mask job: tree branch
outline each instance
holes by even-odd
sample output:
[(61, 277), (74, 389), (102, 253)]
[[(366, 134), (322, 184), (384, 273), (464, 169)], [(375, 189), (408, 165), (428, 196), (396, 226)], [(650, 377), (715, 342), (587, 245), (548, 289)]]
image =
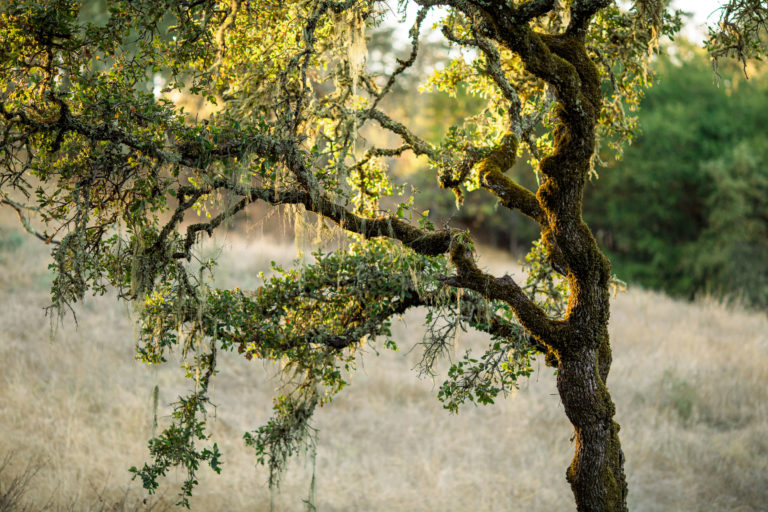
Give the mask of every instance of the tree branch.
[(6, 197), (4, 197), (0, 199), (0, 204), (5, 204), (13, 208), (17, 214), (24, 230), (33, 235), (47, 244), (59, 245), (60, 241), (41, 233), (33, 228), (24, 214), (23, 210), (37, 211), (37, 208), (29, 207), (14, 201)]
[[(278, 314), (288, 320), (294, 315), (304, 316), (305, 310), (315, 312), (324, 308), (331, 308), (338, 323), (311, 325), (294, 325), (280, 333), (281, 339), (276, 345), (282, 351), (319, 345), (341, 350), (357, 343), (366, 336), (376, 336), (383, 333), (386, 322), (414, 307), (440, 308), (457, 302), (457, 290), (447, 293), (443, 290), (427, 293), (420, 292), (409, 274), (389, 269), (385, 260), (367, 264), (356, 263), (353, 273), (341, 267), (326, 266), (321, 262), (314, 265), (310, 286), (300, 280), (268, 284), (251, 294), (236, 290), (219, 290), (211, 294), (202, 319), (198, 318), (198, 307), (192, 303), (186, 306), (181, 322), (201, 322), (206, 333), (224, 342), (239, 345), (244, 352), (247, 344), (253, 343), (259, 352), (274, 340), (261, 339), (259, 334), (265, 331), (261, 324), (279, 324), (271, 294), (277, 293), (289, 312), (284, 309)], [(465, 294), (456, 313), (462, 321), (481, 331), (508, 342), (520, 342), (521, 327), (489, 312), (489, 304), (476, 294)], [(245, 319), (245, 323), (226, 325), (230, 318)], [(532, 348), (546, 352), (546, 346), (534, 344)], [(166, 323), (164, 329), (173, 331), (178, 326)], [(365, 306), (376, 304), (375, 310), (367, 310)], [(320, 314), (318, 318), (326, 318), (328, 314)]]
[(482, 186), (496, 195), (505, 207), (512, 209), (517, 209), (543, 226), (547, 226), (546, 216), (534, 193), (518, 184), (511, 178), (503, 173), (512, 166), (516, 160), (517, 138), (511, 133), (507, 133), (498, 147), (491, 151), (489, 155), (477, 164), (478, 175)]
[(362, 117), (366, 119), (370, 118), (375, 120), (384, 128), (400, 136), (405, 143), (418, 155), (425, 155), (436, 161), (439, 161), (439, 156), (433, 146), (411, 132), (407, 127), (391, 118), (379, 109), (370, 109), (362, 113)]
[(608, 6), (612, 3), (611, 0), (575, 0), (571, 7), (570, 14), (570, 21), (565, 33), (576, 35), (581, 38), (585, 36), (588, 25), (591, 19), (599, 10)]
[[(232, 184), (229, 180), (218, 179), (204, 189), (206, 194), (220, 188), (228, 189), (244, 197), (245, 204), (237, 203), (238, 211), (248, 203), (259, 199), (274, 205), (285, 204), (303, 205), (306, 210), (320, 215), (336, 223), (344, 230), (362, 235), (366, 238), (384, 237), (394, 239), (418, 253), (431, 256), (448, 253), (451, 238), (456, 230), (445, 229), (437, 231), (429, 231), (423, 230), (398, 217), (387, 215), (374, 218), (369, 218), (357, 215), (322, 195), (315, 195), (303, 190), (279, 190), (263, 187), (254, 187), (238, 184)], [(205, 231), (210, 233), (216, 226), (209, 225), (215, 221), (224, 221), (218, 217), (209, 223), (195, 226), (193, 232)], [(198, 190), (189, 187), (180, 187), (179, 195)]]
[(542, 16), (553, 9), (555, 5), (555, 0), (528, 0), (513, 10), (513, 15), (516, 19), (516, 23), (527, 22), (535, 18)]
[(530, 298), (525, 293), (515, 281), (508, 275), (498, 278), (485, 273), (478, 268), (473, 256), (472, 252), (463, 236), (456, 236), (452, 241), (449, 253), (451, 261), (456, 267), (457, 275), (444, 278), (443, 282), (449, 285), (472, 290), (489, 300), (498, 300), (509, 304), (523, 326), (541, 343), (556, 350), (565, 346), (568, 339), (569, 329), (567, 323), (549, 318), (545, 311)]
[(380, 102), (386, 94), (388, 94), (400, 74), (401, 74), (415, 63), (419, 49), (419, 41), (421, 26), (429, 10), (429, 7), (423, 7), (417, 14), (416, 20), (409, 32), (412, 47), (409, 55), (407, 59), (403, 60), (398, 59), (398, 66), (390, 76), (387, 82), (380, 92), (375, 94), (375, 100), (369, 110), (375, 110)]

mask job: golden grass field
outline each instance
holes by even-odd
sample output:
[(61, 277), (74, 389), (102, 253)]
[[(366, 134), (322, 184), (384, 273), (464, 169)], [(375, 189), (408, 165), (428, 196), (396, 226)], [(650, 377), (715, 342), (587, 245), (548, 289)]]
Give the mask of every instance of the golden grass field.
[[(169, 403), (188, 387), (176, 363), (151, 368), (134, 362), (134, 330), (129, 307), (110, 296), (91, 299), (79, 307), (77, 329), (70, 316), (57, 326), (44, 315), (50, 278), (46, 247), (5, 222), (0, 229), (0, 479), (0, 510), (172, 510), (180, 474), (172, 474), (157, 496), (146, 501), (139, 483), (130, 481), (129, 468), (146, 460), (146, 441), (152, 435), (152, 389), (159, 385), (161, 423)], [(315, 502), (319, 511), (550, 511), (575, 509), (564, 475), (572, 455), (571, 430), (555, 392), (553, 370), (541, 364), (534, 376), (514, 395), (490, 407), (468, 407), (457, 416), (445, 412), (436, 398), (437, 385), (411, 371), (419, 355), (406, 349), (421, 339), (419, 312), (412, 312), (393, 327), (402, 351), (369, 353), (349, 386), (332, 404), (319, 410), (314, 422), (320, 433), (317, 448)], [(709, 300), (689, 304), (636, 288), (614, 298), (611, 325), (615, 359), (609, 383), (616, 404), (626, 458), (632, 511), (768, 511), (768, 320), (764, 314), (750, 313)], [(294, 459), (280, 489), (271, 494), (265, 483), (266, 473), (243, 447), (242, 434), (261, 425), (270, 415), (272, 392), (277, 384), (272, 368), (228, 354), (221, 359), (212, 400), (219, 406), (210, 424), (225, 458), (221, 476), (203, 468), (192, 510), (265, 510), (304, 511), (312, 471), (309, 460)], [(294, 258), (294, 248), (265, 238), (250, 241), (219, 239), (222, 255), (218, 279), (221, 285), (253, 286), (271, 259), (287, 263)], [(491, 268), (516, 269), (513, 258), (494, 252), (483, 260)], [(481, 335), (464, 333), (458, 350), (484, 343)]]

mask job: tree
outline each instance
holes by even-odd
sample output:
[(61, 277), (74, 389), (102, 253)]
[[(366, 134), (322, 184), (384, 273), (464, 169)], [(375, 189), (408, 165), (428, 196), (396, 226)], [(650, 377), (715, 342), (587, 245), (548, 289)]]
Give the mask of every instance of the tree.
[[(646, 65), (659, 36), (676, 30), (680, 19), (659, 1), (643, 0), (626, 10), (607, 0), (552, 1), (432, 0), (400, 1), (419, 9), (409, 33), (412, 48), (389, 72), (374, 76), (365, 68), (365, 30), (389, 14), (391, 6), (371, 0), (240, 1), (137, 0), (108, 2), (106, 15), (88, 22), (78, 1), (4, 2), (0, 11), (0, 190), (2, 203), (17, 210), (26, 229), (53, 246), (52, 306), (61, 313), (89, 294), (115, 288), (121, 298), (134, 301), (140, 312), (140, 358), (160, 363), (171, 349), (188, 357), (187, 371), (195, 390), (176, 404), (171, 425), (149, 443), (153, 461), (133, 470), (151, 492), (170, 467), (180, 466), (188, 472), (179, 503), (187, 505), (202, 461), (220, 471), (219, 448), (206, 443), (205, 423), (208, 389), (221, 351), (285, 362), (286, 393), (275, 400), (273, 420), (244, 437), (275, 482), (288, 457), (309, 442), (311, 412), (343, 388), (362, 340), (388, 336), (390, 318), (419, 305), (428, 309), (423, 370), (429, 372), (457, 328), (467, 325), (491, 335), (486, 353), (454, 363), (438, 396), (454, 412), (464, 402), (490, 403), (531, 371), (530, 358), (541, 352), (557, 371), (558, 391), (574, 430), (575, 456), (566, 473), (579, 510), (627, 510), (624, 462), (607, 382), (612, 358), (608, 333), (610, 266), (581, 216), (583, 189), (593, 171), (598, 141), (630, 138), (634, 128), (632, 112), (648, 79)], [(227, 219), (257, 202), (300, 207), (350, 234), (350, 246), (293, 269), (279, 269), (255, 291), (214, 289), (204, 277), (214, 262), (196, 259), (195, 243), (223, 226)], [(408, 152), (428, 160), (442, 186), (453, 191), (459, 207), (465, 192), (481, 188), (489, 199), (532, 218), (541, 229), (541, 240), (530, 257), (532, 273), (524, 287), (507, 275), (494, 277), (477, 266), (471, 233), (446, 226), (435, 229), (387, 178), (387, 160)], [(416, 60), (428, 13), (438, 11), (441, 34), (463, 52), (432, 78), (431, 85), (454, 94), (460, 86), (485, 100), (482, 111), (449, 128), (438, 145), (430, 143), (386, 112), (387, 95)], [(723, 12), (723, 28), (709, 39), (712, 50), (745, 58), (759, 51), (766, 10), (760, 1), (733, 1)], [(538, 190), (527, 190), (505, 174), (526, 146), (537, 169)], [(173, 99), (175, 92), (199, 96), (219, 109), (208, 120), (191, 119)], [(372, 144), (377, 130), (397, 137), (394, 148)], [(395, 197), (392, 208), (382, 211), (381, 199)]]

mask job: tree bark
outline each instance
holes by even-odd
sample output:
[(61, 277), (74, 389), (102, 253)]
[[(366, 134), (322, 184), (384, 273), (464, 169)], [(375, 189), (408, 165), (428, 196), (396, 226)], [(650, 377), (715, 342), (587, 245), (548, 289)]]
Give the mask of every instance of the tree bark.
[[(557, 386), (565, 411), (575, 430), (574, 436), (575, 452), (573, 460), (566, 473), (566, 477), (572, 489), (577, 505), (577, 510), (587, 512), (615, 512), (628, 510), (626, 502), (627, 486), (623, 467), (624, 459), (618, 435), (620, 427), (613, 419), (615, 408), (602, 375), (608, 372), (596, 349), (583, 349), (574, 357), (561, 357), (558, 366)], [(608, 345), (607, 335), (601, 345)]]

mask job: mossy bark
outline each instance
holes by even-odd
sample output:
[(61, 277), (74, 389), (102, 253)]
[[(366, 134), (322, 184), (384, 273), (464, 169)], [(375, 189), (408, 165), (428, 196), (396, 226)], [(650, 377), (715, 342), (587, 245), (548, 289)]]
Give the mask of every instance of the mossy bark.
[[(619, 424), (613, 420), (615, 408), (603, 378), (605, 364), (599, 356), (600, 350), (585, 348), (573, 357), (561, 357), (558, 366), (557, 386), (567, 415), (575, 430), (574, 440), (575, 450), (574, 458), (566, 474), (574, 494), (578, 511), (626, 511), (627, 486), (623, 466), (624, 458), (619, 439)], [(607, 345), (607, 337), (601, 344)]]
[(581, 37), (547, 38), (547, 44), (553, 54), (571, 64), (578, 77), (578, 92), (565, 86), (558, 92), (561, 97), (558, 113), (561, 122), (556, 132), (555, 152), (542, 162), (542, 170), (547, 178), (537, 195), (549, 220), (550, 229), (545, 232), (545, 240), (550, 252), (563, 255), (571, 291), (566, 320), (568, 327), (566, 340), (551, 340), (556, 356), (558, 372), (558, 389), (566, 414), (574, 427), (575, 454), (567, 474), (579, 511), (600, 512), (626, 511), (627, 485), (623, 467), (624, 459), (618, 434), (620, 426), (614, 420), (615, 408), (606, 384), (611, 364), (611, 351), (608, 331), (610, 266), (581, 216), (583, 190), (590, 167), (596, 140), (595, 129), (601, 104), (599, 81), (594, 65), (587, 57)]
[[(619, 438), (619, 425), (614, 420), (615, 408), (606, 384), (611, 364), (611, 352), (608, 331), (610, 266), (582, 218), (582, 197), (596, 144), (596, 128), (602, 103), (599, 75), (585, 48), (585, 34), (589, 18), (607, 3), (596, 0), (575, 3), (573, 17), (566, 32), (557, 36), (540, 34), (512, 19), (487, 18), (494, 26), (498, 40), (518, 54), (530, 72), (549, 83), (556, 95), (558, 123), (554, 133), (555, 150), (541, 162), (540, 169), (545, 178), (536, 195), (545, 217), (542, 232), (548, 252), (567, 277), (572, 292), (564, 320), (551, 323), (556, 329), (540, 329), (531, 331), (551, 350), (547, 360), (558, 367), (557, 385), (565, 411), (574, 428), (575, 454), (567, 474), (579, 511), (600, 512), (626, 512), (627, 485), (623, 467), (624, 459)], [(527, 313), (524, 309), (516, 309), (525, 326)]]

